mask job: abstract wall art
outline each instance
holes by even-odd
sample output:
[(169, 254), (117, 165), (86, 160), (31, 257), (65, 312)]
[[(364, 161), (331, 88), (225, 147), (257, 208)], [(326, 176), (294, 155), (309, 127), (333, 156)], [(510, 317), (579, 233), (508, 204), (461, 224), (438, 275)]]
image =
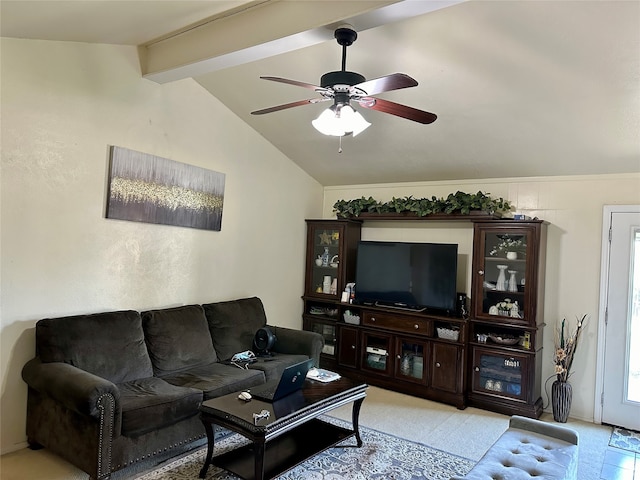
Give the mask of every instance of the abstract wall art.
[(116, 146), (111, 146), (106, 214), (107, 218), (178, 226), (217, 231), (221, 230), (225, 180), (225, 174)]

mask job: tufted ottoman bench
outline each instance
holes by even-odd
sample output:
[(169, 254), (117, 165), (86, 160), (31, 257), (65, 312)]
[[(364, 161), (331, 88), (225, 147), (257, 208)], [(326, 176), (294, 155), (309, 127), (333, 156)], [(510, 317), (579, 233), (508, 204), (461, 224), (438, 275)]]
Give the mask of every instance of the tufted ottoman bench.
[(509, 429), (497, 440), (467, 475), (463, 477), (452, 477), (453, 480), (529, 480), (533, 478), (543, 480), (577, 480), (578, 446), (578, 436), (576, 432), (568, 428), (528, 418), (516, 416), (510, 418)]

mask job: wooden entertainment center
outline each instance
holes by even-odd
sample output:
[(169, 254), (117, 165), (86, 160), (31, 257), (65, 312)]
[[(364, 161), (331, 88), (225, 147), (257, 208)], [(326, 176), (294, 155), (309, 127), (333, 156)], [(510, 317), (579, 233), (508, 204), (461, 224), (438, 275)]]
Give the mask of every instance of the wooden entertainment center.
[[(524, 221), (469, 215), (443, 218), (452, 221), (469, 221), (473, 226), (473, 248), (470, 308), (468, 317), (443, 315), (380, 306), (352, 304), (342, 296), (348, 283), (355, 282), (357, 247), (361, 237), (362, 220), (341, 219), (329, 220), (307, 220), (307, 244), (303, 323), (304, 329), (322, 334), (326, 342), (321, 357), (321, 366), (369, 384), (453, 405), (460, 409), (474, 406), (510, 415), (516, 414), (536, 418), (542, 414), (541, 380), (544, 278), (546, 222), (539, 220)], [(412, 219), (408, 217), (371, 217), (375, 220)], [(428, 222), (429, 218), (412, 217), (417, 221)]]

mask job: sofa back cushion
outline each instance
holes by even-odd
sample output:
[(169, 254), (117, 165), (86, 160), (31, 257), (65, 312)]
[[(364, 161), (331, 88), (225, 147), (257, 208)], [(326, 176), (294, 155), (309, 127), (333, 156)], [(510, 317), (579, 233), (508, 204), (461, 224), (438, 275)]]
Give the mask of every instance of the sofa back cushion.
[(199, 304), (142, 312), (142, 320), (145, 337), (154, 372), (158, 376), (162, 376), (194, 367), (209, 364), (217, 361), (216, 351), (213, 346), (206, 319), (202, 307)]
[(45, 319), (36, 322), (36, 351), (43, 363), (60, 362), (70, 364), (115, 383), (121, 383), (154, 375), (145, 343), (140, 314), (134, 311), (111, 312)]
[(266, 325), (266, 314), (261, 300), (257, 297), (252, 297), (236, 300), (204, 304), (203, 306), (215, 348), (219, 358), (224, 361), (229, 359), (236, 353), (252, 349), (255, 332)]

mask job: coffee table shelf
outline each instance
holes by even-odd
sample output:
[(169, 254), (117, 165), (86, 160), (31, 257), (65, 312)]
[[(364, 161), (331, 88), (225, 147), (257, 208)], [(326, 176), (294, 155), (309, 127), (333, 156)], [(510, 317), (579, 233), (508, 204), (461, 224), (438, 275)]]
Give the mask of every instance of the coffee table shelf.
[[(333, 425), (318, 419), (313, 419), (292, 430), (285, 435), (276, 438), (265, 444), (265, 461), (264, 466), (265, 478), (273, 478), (289, 470), (315, 455), (356, 434), (353, 430)], [(212, 463), (247, 480), (254, 480), (254, 446), (252, 442), (241, 447), (212, 458)]]

